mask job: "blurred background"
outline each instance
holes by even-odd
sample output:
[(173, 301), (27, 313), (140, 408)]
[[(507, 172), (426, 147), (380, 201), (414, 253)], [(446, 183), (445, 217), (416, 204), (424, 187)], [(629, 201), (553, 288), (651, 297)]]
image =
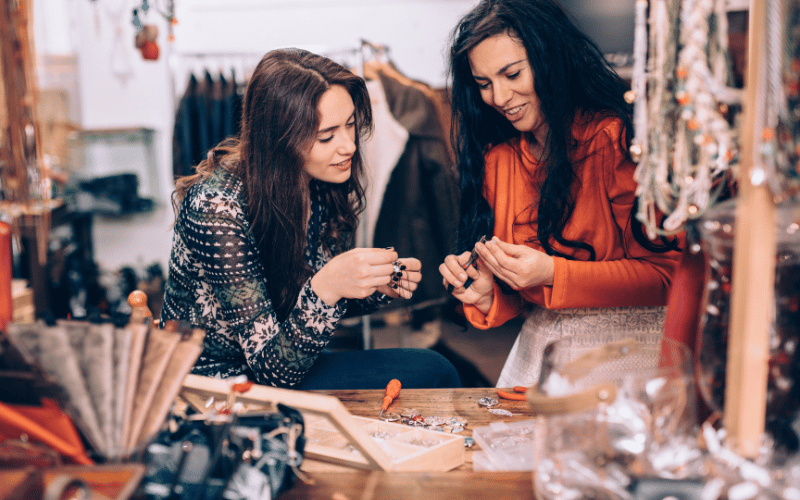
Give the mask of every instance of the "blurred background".
[[(14, 261), (14, 276), (28, 281), (36, 311), (66, 318), (125, 311), (127, 294), (136, 287), (147, 292), (154, 315), (158, 315), (170, 250), (174, 215), (170, 200), (175, 176), (187, 174), (217, 141), (237, 132), (240, 99), (251, 69), (269, 49), (293, 46), (330, 56), (368, 79), (374, 108), (381, 113), (372, 145), (372, 163), (384, 172), (377, 189), (371, 189), (359, 244), (396, 247), (401, 254), (423, 259), (423, 285), (412, 301), (398, 301), (385, 311), (368, 318), (352, 318), (344, 323), (331, 348), (344, 349), (406, 346), (435, 348), (450, 358), (460, 370), (464, 386), (493, 386), (521, 324), (520, 320), (487, 332), (461, 326), (456, 308), (442, 289), (437, 265), (452, 249), (457, 213), (458, 182), (449, 142), (449, 111), (446, 92), (446, 51), (450, 34), (458, 19), (476, 4), (477, 0), (114, 0), (31, 0), (39, 104), (38, 110), (44, 160), (54, 174), (54, 194), (66, 202), (53, 216), (46, 265), (40, 265), (24, 242)], [(624, 78), (630, 73), (635, 3), (631, 0), (562, 0), (579, 25), (592, 37)], [(745, 39), (747, 1), (730, 1), (732, 45)]]

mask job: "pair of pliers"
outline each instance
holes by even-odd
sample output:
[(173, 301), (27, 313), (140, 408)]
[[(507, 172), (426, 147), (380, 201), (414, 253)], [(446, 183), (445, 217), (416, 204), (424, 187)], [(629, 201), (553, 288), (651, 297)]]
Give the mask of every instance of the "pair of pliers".
[(513, 387), (513, 392), (510, 392), (498, 389), (497, 393), (500, 398), (510, 400), (515, 400), (522, 401), (526, 400), (526, 394), (528, 387), (518, 386)]
[[(475, 263), (479, 257), (477, 250), (477, 242), (476, 244), (471, 252), (467, 262), (463, 267), (465, 270), (471, 266), (475, 264)], [(464, 289), (469, 288), (473, 281), (472, 277), (468, 277), (466, 281), (463, 285)], [(452, 293), (455, 287), (451, 284), (448, 284), (447, 289), (447, 293)], [(479, 243), (486, 243), (486, 236), (483, 236), (479, 241)]]

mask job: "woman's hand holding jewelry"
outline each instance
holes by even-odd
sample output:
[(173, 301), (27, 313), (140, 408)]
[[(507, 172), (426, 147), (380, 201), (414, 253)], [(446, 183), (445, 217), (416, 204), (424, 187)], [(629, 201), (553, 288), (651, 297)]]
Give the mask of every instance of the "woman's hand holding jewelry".
[[(465, 252), (460, 255), (448, 255), (439, 268), (443, 281), (443, 286), (453, 285), (452, 295), (465, 304), (473, 304), (485, 314), (489, 309), (493, 301), (493, 276), (491, 272), (480, 259), (476, 262), (477, 268), (471, 266), (463, 267), (469, 260), (470, 252)], [(473, 280), (470, 286), (465, 288), (464, 284), (469, 277)]]
[(388, 284), (378, 287), (377, 291), (393, 298), (399, 298), (410, 299), (417, 288), (421, 280), (421, 263), (418, 259), (412, 258), (403, 258), (397, 260), (391, 276), (391, 280)]
[(364, 298), (369, 296), (379, 289), (388, 288), (394, 269), (393, 263), (398, 260), (398, 255), (393, 249), (355, 248), (334, 257), (311, 278), (311, 286), (319, 297), (327, 304), (333, 306), (343, 298)]
[(508, 243), (501, 241), (498, 237), (494, 237), (484, 244), (478, 243), (476, 247), (481, 258), (486, 266), (493, 274), (506, 283), (514, 290), (520, 290), (540, 285), (552, 285), (554, 274), (554, 258), (545, 253), (527, 246)]

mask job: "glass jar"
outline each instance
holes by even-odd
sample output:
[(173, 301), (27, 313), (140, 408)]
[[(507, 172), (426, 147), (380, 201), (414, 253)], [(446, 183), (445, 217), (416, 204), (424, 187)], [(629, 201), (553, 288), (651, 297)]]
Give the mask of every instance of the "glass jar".
[[(769, 358), (766, 421), (766, 429), (779, 447), (792, 451), (798, 450), (798, 437), (792, 426), (800, 408), (800, 315), (800, 203), (789, 202), (776, 207), (776, 246), (774, 302), (772, 306), (772, 324), (769, 335)], [(720, 411), (724, 410), (725, 378), (727, 359), (735, 229), (736, 199), (731, 199), (710, 209), (700, 223), (703, 249), (707, 258), (703, 312), (698, 335), (695, 364), (699, 390), (704, 400), (712, 410)]]

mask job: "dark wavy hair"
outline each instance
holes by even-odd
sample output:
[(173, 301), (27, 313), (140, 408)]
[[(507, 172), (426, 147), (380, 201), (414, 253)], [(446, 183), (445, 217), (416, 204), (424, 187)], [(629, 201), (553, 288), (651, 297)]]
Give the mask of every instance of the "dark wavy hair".
[[(301, 287), (313, 271), (304, 260), (306, 241), (305, 216), (310, 199), (309, 178), (304, 170), (305, 159), (316, 137), (320, 121), (318, 105), (322, 95), (334, 85), (340, 85), (349, 92), (355, 107), (357, 141), (371, 133), (373, 124), (369, 95), (363, 80), (341, 65), (325, 57), (301, 49), (282, 49), (269, 52), (261, 60), (251, 76), (244, 96), (240, 137), (225, 140), (209, 152), (208, 157), (197, 166), (195, 174), (178, 179), (172, 205), (176, 207), (191, 185), (201, 179), (207, 178), (216, 167), (227, 168), (242, 179), (252, 231), (259, 248), (270, 296), (279, 318), (285, 318), (294, 305)], [(325, 251), (332, 253), (348, 248), (358, 222), (358, 215), (364, 208), (364, 165), (358, 148), (352, 158), (351, 178), (342, 184), (320, 182), (323, 200), (330, 217), (320, 238)]]
[[(632, 106), (623, 99), (628, 86), (610, 66), (596, 44), (576, 27), (565, 11), (552, 0), (483, 0), (463, 17), (452, 33), (448, 67), (453, 112), (451, 140), (456, 153), (461, 186), (461, 205), (457, 249), (458, 253), (470, 249), (481, 236), (492, 234), (495, 217), (483, 193), (485, 163), (484, 155), (490, 147), (521, 135), (506, 118), (483, 102), (470, 68), (469, 51), (488, 37), (506, 34), (519, 41), (526, 50), (534, 80), (534, 90), (540, 98), (540, 109), (549, 128), (542, 160), (544, 167), (539, 182), (537, 241), (548, 254), (574, 259), (552, 248), (552, 240), (565, 247), (585, 250), (593, 261), (596, 251), (587, 243), (563, 238), (563, 228), (572, 215), (575, 205), (573, 185), (577, 181), (576, 162), (569, 159), (578, 146), (571, 133), (572, 125), (580, 113), (591, 119), (599, 115), (619, 117), (626, 133), (620, 137), (621, 149), (627, 153), (633, 133)], [(664, 252), (675, 248), (675, 244), (655, 244), (646, 237), (641, 224), (635, 219), (636, 205), (629, 220), (636, 240), (651, 251)]]

